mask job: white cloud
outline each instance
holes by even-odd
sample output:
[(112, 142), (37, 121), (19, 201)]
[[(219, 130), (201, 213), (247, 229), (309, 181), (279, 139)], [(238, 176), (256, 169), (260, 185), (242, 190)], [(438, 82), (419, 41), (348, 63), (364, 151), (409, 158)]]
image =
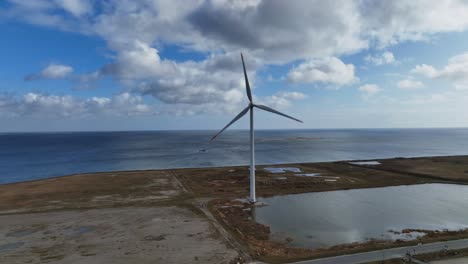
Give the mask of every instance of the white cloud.
[(114, 63), (107, 65), (101, 69), (101, 74), (113, 75), (119, 79), (143, 79), (149, 77), (155, 76), (158, 74), (164, 74), (166, 70), (165, 68), (169, 68), (174, 65), (168, 63), (162, 63), (158, 53), (158, 50), (139, 40), (135, 40), (118, 54)]
[(55, 0), (54, 2), (60, 7), (69, 12), (75, 16), (81, 16), (86, 14), (90, 12), (92, 7), (90, 2), (88, 1), (90, 0)]
[[(200, 51), (233, 51), (246, 50), (265, 61), (276, 62), (285, 62), (308, 58), (334, 56), (352, 53), (365, 49), (374, 43), (382, 47), (409, 40), (422, 40), (441, 32), (465, 31), (468, 27), (468, 2), (460, 0), (427, 1), (423, 0), (407, 1), (403, 0), (385, 1), (360, 0), (350, 1), (307, 1), (303, 0), (289, 1), (276, 0), (264, 1), (199, 0), (188, 3), (182, 0), (167, 1), (163, 0), (125, 0), (117, 1), (57, 0), (50, 1), (40, 0), (31, 1), (7, 0), (13, 5), (5, 12), (7, 17), (16, 17), (31, 23), (95, 34), (105, 39), (113, 50), (121, 49), (129, 40), (139, 40), (147, 44), (160, 43), (174, 43)], [(67, 16), (55, 10), (64, 10), (73, 16)]]
[(81, 118), (89, 116), (102, 115), (122, 116), (149, 115), (157, 113), (152, 107), (144, 103), (142, 97), (127, 93), (123, 93), (110, 97), (93, 97), (86, 99), (65, 95), (66, 96), (50, 95), (31, 92), (19, 97), (0, 95), (0, 116), (13, 117), (23, 117), (27, 116), (44, 117), (60, 117)]
[(32, 1), (14, 0), (7, 0), (11, 5), (11, 6), (0, 11), (0, 17), (13, 18), (18, 18), (32, 24), (58, 28), (62, 30), (82, 32), (89, 32), (90, 22), (84, 19), (84, 15), (93, 13), (93, 6), (90, 0), (36, 0)]
[[(149, 45), (156, 43), (174, 43), (190, 49), (205, 52), (238, 52), (243, 50), (264, 61), (279, 63), (306, 58), (341, 55), (355, 52), (368, 47), (368, 41), (361, 38), (361, 20), (356, 3), (344, 0), (336, 1), (297, 1), (296, 5), (281, 1), (221, 1), (199, 0), (188, 3), (184, 1), (147, 0), (95, 1), (95, 7), (101, 14), (89, 9), (94, 6), (89, 4), (77, 5), (81, 1), (73, 0), (48, 2), (39, 0), (43, 5), (25, 4), (18, 0), (8, 0), (15, 4), (9, 11), (9, 16), (19, 18), (31, 23), (94, 34), (106, 40), (112, 50), (123, 50), (130, 40), (138, 40)], [(63, 9), (73, 14), (71, 18), (54, 11), (58, 9)], [(89, 13), (89, 17), (76, 16)], [(284, 19), (278, 20), (278, 15)]]
[[(368, 48), (384, 48), (404, 41), (425, 40), (441, 32), (462, 31), (468, 29), (468, 2), (460, 0), (448, 0), (434, 1), (414, 0), (374, 1), (370, 0), (310, 1), (302, 0), (292, 1), (274, 0), (266, 1), (198, 0), (189, 2), (182, 0), (122, 0), (118, 1), (38, 0), (33, 1), (7, 0), (10, 4), (0, 12), (1, 19), (18, 19), (37, 25), (47, 26), (96, 36), (104, 40), (115, 57), (111, 63), (80, 77), (85, 82), (93, 81), (104, 75), (109, 75), (126, 85), (127, 90), (153, 96), (162, 102), (198, 112), (211, 108), (233, 111), (242, 104), (245, 94), (238, 54), (241, 50), (245, 52), (251, 81), (255, 83), (255, 70), (267, 64), (280, 64), (303, 61), (300, 65), (289, 71), (288, 80), (295, 82), (320, 83), (339, 87), (357, 81), (354, 65), (343, 63), (338, 57), (348, 54), (354, 54)], [(161, 56), (159, 52), (168, 46), (198, 52), (206, 56), (203, 61), (176, 61)], [(431, 78), (443, 78), (455, 80), (458, 85), (463, 78), (455, 74), (442, 74), (431, 65), (414, 72), (422, 71)], [(395, 63), (395, 58), (391, 52), (369, 57), (369, 61), (376, 64)], [(36, 78), (63, 78), (70, 73), (61, 74), (39, 73)]]
[(266, 98), (258, 98), (260, 99), (260, 103), (263, 103), (270, 107), (277, 109), (284, 109), (290, 107), (294, 101), (302, 100), (308, 97), (304, 94), (299, 92), (286, 92), (282, 91), (284, 92), (279, 92), (273, 95), (265, 97)]
[(329, 57), (331, 58), (319, 59), (313, 59), (305, 61), (298, 66), (289, 71), (288, 76), (288, 80), (294, 83), (314, 83), (316, 82), (328, 84), (333, 84), (339, 86), (350, 84), (356, 81), (358, 79), (355, 75), (355, 68), (353, 64), (346, 64), (336, 57)]
[(424, 87), (424, 84), (420, 81), (415, 80), (411, 79), (402, 79), (404, 80), (400, 80), (397, 84), (398, 87), (402, 89), (416, 89)]
[(359, 1), (360, 7), (360, 11), (363, 21), (362, 32), (370, 37), (375, 39), (381, 47), (390, 45), (409, 40), (424, 40), (435, 34), (442, 32), (457, 32), (466, 30), (468, 27), (468, 3), (463, 0), (444, 0), (434, 1), (420, 0), (408, 1), (404, 0), (382, 1), (365, 0)]
[(413, 73), (420, 74), (426, 77), (433, 79), (444, 79), (449, 81), (453, 84), (455, 88), (460, 89), (468, 89), (468, 53), (464, 53), (455, 56), (449, 59), (447, 65), (440, 69), (437, 69), (433, 66), (424, 64), (416, 66), (411, 72)]
[(53, 79), (63, 78), (67, 76), (71, 73), (73, 72), (73, 68), (69, 66), (65, 65), (52, 64), (48, 66), (41, 72), (41, 76), (44, 78)]
[(250, 5), (242, 6), (229, 4), (236, 1), (207, 1), (192, 12), (188, 18), (188, 22), (207, 40), (204, 44), (208, 50), (221, 48), (228, 49), (248, 49), (251, 53), (265, 61), (280, 63), (299, 59), (330, 56), (352, 53), (368, 47), (367, 41), (361, 38), (360, 33), (361, 19), (355, 3), (351, 1), (297, 1), (293, 4), (288, 1), (275, 0), (271, 1), (256, 1)]
[(386, 51), (381, 54), (373, 56), (371, 55), (366, 56), (365, 59), (366, 61), (374, 64), (377, 65), (391, 64), (396, 63), (396, 60), (393, 54), (394, 53), (388, 52), (390, 51)]
[(25, 77), (25, 80), (32, 81), (32, 80), (47, 79), (62, 79), (67, 77), (73, 72), (73, 68), (71, 66), (58, 64), (50, 64), (39, 73), (35, 74), (31, 74)]
[(433, 78), (435, 78), (438, 74), (436, 69), (432, 66), (426, 64), (423, 64), (415, 66), (415, 68), (411, 70), (411, 73), (420, 74), (426, 77)]
[(304, 94), (299, 92), (281, 92), (277, 93), (278, 96), (291, 100), (301, 100), (306, 98), (308, 97)]
[(374, 84), (366, 84), (359, 87), (358, 90), (363, 93), (365, 97), (369, 97), (374, 95), (378, 93), (382, 90), (378, 85)]
[[(163, 107), (160, 112), (164, 114), (179, 116), (186, 115), (190, 116), (208, 113), (211, 115), (216, 114), (223, 114), (227, 112), (234, 114), (236, 114), (248, 104), (247, 98), (244, 97), (243, 91), (238, 95), (236, 91), (233, 95), (226, 94), (226, 99), (231, 98), (238, 103), (233, 104), (225, 101), (217, 102), (212, 102), (201, 104), (171, 104)], [(276, 109), (284, 109), (292, 106), (294, 101), (298, 101), (307, 98), (305, 94), (298, 92), (284, 92), (278, 92), (270, 96), (258, 97), (254, 95), (254, 101), (259, 104), (263, 104)], [(235, 98), (239, 96), (239, 101)]]
[[(224, 55), (215, 55), (211, 56), (205, 60), (198, 62), (191, 61), (179, 63), (163, 61), (151, 68), (156, 70), (151, 76), (147, 76), (148, 81), (139, 85), (135, 90), (143, 94), (149, 94), (162, 101), (169, 104), (206, 104), (215, 103), (226, 109), (237, 109), (237, 106), (244, 100), (245, 88), (239, 54), (226, 54)], [(255, 66), (254, 62), (246, 58), (246, 63), (249, 70), (249, 76), (252, 87), (255, 82), (255, 76), (254, 72)]]
[(29, 1), (15, 0), (9, 0), (7, 1), (14, 5), (14, 8), (19, 8), (27, 10), (36, 11), (45, 11), (54, 8), (54, 4), (49, 1), (45, 0)]

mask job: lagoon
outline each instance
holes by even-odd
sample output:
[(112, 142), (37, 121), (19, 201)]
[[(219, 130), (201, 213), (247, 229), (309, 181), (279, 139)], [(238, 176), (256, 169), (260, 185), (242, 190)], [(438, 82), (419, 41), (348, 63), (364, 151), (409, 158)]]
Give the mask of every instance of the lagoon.
[(266, 203), (267, 206), (257, 207), (254, 212), (255, 221), (270, 226), (272, 238), (281, 239), (288, 237), (294, 238), (290, 245), (299, 247), (318, 248), (329, 247), (334, 245), (357, 242), (365, 242), (371, 239), (397, 240), (395, 239), (411, 240), (424, 233), (413, 232), (408, 234), (395, 234), (405, 229), (447, 230), (456, 230), (468, 228), (468, 186), (452, 184), (421, 184), (416, 185), (335, 191), (278, 196), (269, 198), (260, 198), (259, 202)]

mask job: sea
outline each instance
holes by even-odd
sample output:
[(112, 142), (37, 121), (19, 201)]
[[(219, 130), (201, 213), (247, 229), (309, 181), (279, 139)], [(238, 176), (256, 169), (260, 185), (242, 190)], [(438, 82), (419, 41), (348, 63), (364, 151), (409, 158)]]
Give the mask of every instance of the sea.
[[(142, 131), (120, 132), (68, 132), (34, 133), (0, 133), (0, 184), (34, 180), (79, 173), (132, 170), (228, 166), (233, 165), (249, 165), (249, 130), (227, 130), (210, 144), (209, 140), (217, 131), (198, 131)], [(320, 129), (298, 130), (255, 130), (255, 158), (257, 164), (268, 164), (387, 158), (452, 155), (468, 155), (468, 128), (426, 128), (424, 129)]]

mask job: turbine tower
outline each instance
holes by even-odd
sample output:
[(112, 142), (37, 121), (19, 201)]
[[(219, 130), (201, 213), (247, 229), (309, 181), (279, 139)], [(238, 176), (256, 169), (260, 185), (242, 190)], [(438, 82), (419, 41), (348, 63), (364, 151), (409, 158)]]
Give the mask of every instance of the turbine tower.
[(263, 105), (254, 104), (253, 101), (250, 87), (247, 74), (245, 65), (242, 53), (241, 52), (241, 57), (243, 68), (244, 73), (247, 96), (249, 100), (249, 105), (243, 110), (230, 122), (216, 134), (211, 138), (210, 142), (212, 141), (225, 130), (234, 123), (242, 117), (250, 110), (250, 150), (251, 154), (250, 159), (250, 202), (254, 203), (256, 202), (255, 185), (255, 157), (254, 134), (254, 108), (258, 108), (296, 121), (302, 123), (302, 121)]

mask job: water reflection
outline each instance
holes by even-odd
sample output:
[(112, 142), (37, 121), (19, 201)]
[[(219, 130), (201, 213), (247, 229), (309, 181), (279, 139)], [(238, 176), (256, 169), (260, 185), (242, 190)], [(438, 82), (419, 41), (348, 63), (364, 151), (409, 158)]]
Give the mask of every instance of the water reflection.
[(409, 229), (444, 230), (442, 229), (455, 230), (468, 228), (468, 186), (448, 184), (424, 184), (420, 185), (403, 186), (337, 191), (281, 196), (258, 199), (269, 206), (255, 208), (255, 217), (256, 221), (270, 226), (272, 233), (287, 234), (293, 238), (291, 245), (315, 248), (355, 242), (364, 242), (370, 239), (413, 239), (422, 234), (399, 234), (394, 232)]

